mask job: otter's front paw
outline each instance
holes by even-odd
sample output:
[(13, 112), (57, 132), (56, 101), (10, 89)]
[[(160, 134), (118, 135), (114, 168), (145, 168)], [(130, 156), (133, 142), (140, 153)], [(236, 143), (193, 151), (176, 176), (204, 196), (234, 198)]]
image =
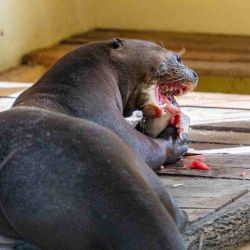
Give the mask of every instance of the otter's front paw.
[(178, 133), (176, 128), (172, 126), (170, 126), (166, 128), (158, 137), (167, 141), (166, 155), (166, 159), (165, 164), (171, 164), (176, 162), (181, 159), (181, 158), (188, 150), (187, 140), (187, 136), (184, 136), (181, 138), (178, 137)]
[(167, 155), (166, 159), (165, 164), (172, 164), (180, 160), (185, 153), (187, 153), (188, 149), (187, 141), (179, 139), (172, 142), (170, 142), (167, 148)]

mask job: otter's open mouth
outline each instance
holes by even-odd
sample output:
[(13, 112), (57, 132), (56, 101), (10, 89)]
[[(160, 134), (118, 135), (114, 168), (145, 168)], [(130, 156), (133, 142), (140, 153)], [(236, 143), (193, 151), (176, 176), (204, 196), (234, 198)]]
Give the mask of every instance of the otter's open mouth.
[(172, 125), (176, 127), (178, 132), (179, 137), (183, 137), (182, 136), (183, 129), (181, 124), (182, 114), (178, 104), (175, 99), (174, 96), (181, 96), (187, 93), (193, 89), (193, 87), (192, 83), (188, 83), (168, 82), (157, 82), (155, 88), (155, 98), (156, 104), (161, 111), (162, 116), (163, 115), (167, 114), (169, 116), (169, 120), (167, 125), (171, 124)]
[(155, 90), (155, 99), (158, 105), (164, 105), (165, 103), (169, 103), (169, 102), (173, 104), (177, 104), (177, 102), (175, 100), (174, 96), (180, 96), (184, 95), (193, 89), (193, 87), (192, 83), (186, 82), (188, 83), (170, 82), (162, 82), (160, 81), (156, 83)]

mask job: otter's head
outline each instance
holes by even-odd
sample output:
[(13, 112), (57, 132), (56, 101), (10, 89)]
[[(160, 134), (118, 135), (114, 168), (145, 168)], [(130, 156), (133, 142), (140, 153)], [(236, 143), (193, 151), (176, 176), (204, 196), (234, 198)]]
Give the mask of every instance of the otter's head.
[(181, 96), (194, 89), (198, 81), (198, 76), (194, 71), (183, 64), (179, 55), (160, 46), (154, 43), (140, 40), (124, 39), (114, 39), (112, 43), (113, 48), (112, 55), (115, 65), (119, 65), (120, 80), (119, 87), (122, 93), (127, 93), (122, 97), (126, 99), (124, 113), (126, 115), (130, 115), (132, 111), (138, 109), (143, 111), (144, 115), (154, 117), (161, 116), (163, 108), (165, 103), (175, 103), (174, 96)]

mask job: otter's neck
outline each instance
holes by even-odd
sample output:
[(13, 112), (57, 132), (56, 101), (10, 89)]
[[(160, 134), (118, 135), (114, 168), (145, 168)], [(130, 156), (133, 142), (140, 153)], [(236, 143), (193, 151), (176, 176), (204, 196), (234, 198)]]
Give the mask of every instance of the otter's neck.
[[(23, 93), (17, 100), (14, 106), (32, 106), (52, 111), (56, 111), (81, 118), (86, 118), (91, 117), (99, 112), (109, 112), (110, 109), (117, 108), (122, 113), (130, 93), (127, 93), (128, 89), (125, 85), (128, 82), (119, 82), (117, 71), (107, 62), (95, 62), (94, 60), (90, 60), (84, 63), (67, 66), (68, 65), (56, 65), (50, 70), (32, 87)], [(58, 70), (54, 70), (56, 66)]]

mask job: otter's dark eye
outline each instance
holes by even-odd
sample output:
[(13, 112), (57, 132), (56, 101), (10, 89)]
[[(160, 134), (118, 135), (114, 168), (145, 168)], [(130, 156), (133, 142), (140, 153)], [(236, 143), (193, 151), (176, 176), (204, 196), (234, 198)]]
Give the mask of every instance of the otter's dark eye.
[(181, 63), (181, 59), (179, 55), (176, 55), (176, 61), (180, 63)]

